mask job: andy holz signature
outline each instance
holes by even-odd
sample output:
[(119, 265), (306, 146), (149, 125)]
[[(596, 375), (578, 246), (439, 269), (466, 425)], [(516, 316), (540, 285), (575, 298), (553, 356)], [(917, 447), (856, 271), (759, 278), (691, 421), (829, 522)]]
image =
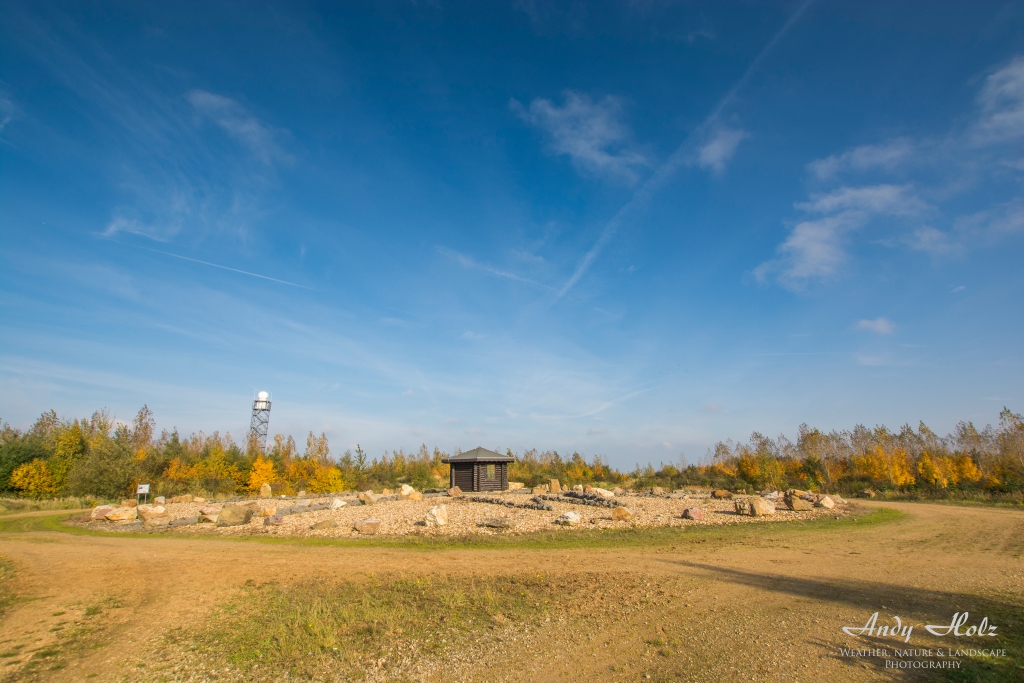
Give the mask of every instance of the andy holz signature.
[[(934, 636), (943, 637), (950, 635), (957, 637), (971, 637), (975, 636), (996, 637), (997, 626), (990, 624), (985, 616), (978, 625), (972, 625), (962, 629), (969, 617), (969, 612), (957, 613), (953, 615), (949, 624), (937, 625), (926, 625), (925, 629)], [(893, 616), (894, 626), (877, 626), (879, 612), (875, 612), (869, 618), (863, 627), (846, 626), (841, 629), (848, 635), (862, 635), (882, 637), (903, 637), (905, 644), (909, 640), (914, 627), (908, 624), (904, 625), (899, 616)]]

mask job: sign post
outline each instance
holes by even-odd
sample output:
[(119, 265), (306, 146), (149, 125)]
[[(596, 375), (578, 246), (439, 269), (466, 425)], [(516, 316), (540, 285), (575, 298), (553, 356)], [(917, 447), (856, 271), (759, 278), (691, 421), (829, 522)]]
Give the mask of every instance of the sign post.
[(137, 484), (137, 503), (139, 496), (145, 496), (146, 503), (148, 500), (148, 495), (150, 487), (150, 484)]

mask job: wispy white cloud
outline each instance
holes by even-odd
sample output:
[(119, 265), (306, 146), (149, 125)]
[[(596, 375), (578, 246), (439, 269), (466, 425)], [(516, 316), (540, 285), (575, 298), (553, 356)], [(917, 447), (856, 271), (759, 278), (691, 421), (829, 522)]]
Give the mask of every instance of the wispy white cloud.
[(588, 429), (586, 433), (591, 436), (596, 435), (601, 435), (609, 433), (607, 429), (600, 428), (593, 427)]
[(971, 246), (993, 244), (1008, 236), (1024, 233), (1024, 200), (1014, 199), (1010, 201), (976, 213), (958, 218), (954, 223), (954, 228), (960, 239)]
[(950, 291), (950, 293), (956, 293), (964, 291), (966, 288), (966, 286), (962, 285), (954, 287)]
[(105, 237), (112, 237), (120, 233), (126, 233), (144, 236), (159, 242), (170, 242), (181, 230), (180, 222), (164, 226), (151, 225), (136, 220), (118, 216), (110, 221), (101, 234)]
[(633, 145), (631, 132), (621, 120), (623, 107), (620, 99), (609, 95), (596, 103), (587, 95), (568, 90), (564, 94), (564, 104), (560, 107), (547, 99), (536, 98), (526, 107), (513, 98), (509, 105), (523, 120), (549, 134), (551, 150), (560, 155), (568, 155), (578, 168), (597, 175), (635, 182), (637, 178), (637, 168), (647, 164), (647, 160)]
[(0, 90), (0, 133), (2, 133), (4, 129), (13, 118), (15, 114), (15, 107), (14, 103), (4, 90)]
[(728, 161), (732, 158), (739, 144), (748, 135), (744, 130), (720, 127), (715, 129), (706, 141), (700, 147), (697, 153), (697, 164), (704, 169), (720, 174), (724, 172)]
[(929, 226), (925, 226), (915, 230), (904, 242), (913, 250), (925, 252), (934, 256), (944, 256), (962, 251), (961, 245), (955, 241), (949, 233)]
[(838, 155), (833, 155), (808, 163), (808, 170), (821, 180), (830, 179), (844, 170), (863, 171), (881, 168), (891, 170), (909, 158), (915, 149), (911, 139), (902, 137), (876, 145), (863, 145)]
[(780, 284), (791, 290), (803, 289), (810, 280), (825, 281), (835, 278), (848, 257), (845, 246), (849, 234), (865, 225), (875, 216), (883, 215), (904, 217), (918, 215), (928, 210), (930, 206), (918, 197), (910, 186), (878, 185), (865, 187), (843, 187), (826, 194), (813, 195), (809, 201), (795, 204), (796, 208), (809, 213), (827, 214), (822, 217), (797, 223), (777, 250), (777, 258), (761, 264), (752, 272), (758, 281), (763, 283), (773, 274)]
[(434, 248), (437, 253), (453, 260), (464, 268), (474, 270), (482, 271), (498, 277), (528, 284), (538, 287), (551, 290), (551, 287), (528, 278), (523, 277), (511, 272), (496, 268), (487, 264), (480, 263), (471, 257), (446, 247), (438, 246)]
[(858, 329), (870, 331), (879, 334), (890, 334), (896, 329), (896, 325), (890, 320), (884, 317), (880, 317), (873, 319), (863, 319), (858, 321), (857, 326)]
[(230, 98), (202, 90), (193, 90), (185, 96), (196, 111), (212, 121), (231, 137), (248, 148), (252, 154), (266, 164), (274, 162), (291, 163), (292, 157), (282, 149), (275, 138), (275, 133), (238, 103)]
[(990, 144), (1017, 138), (1024, 136), (1024, 57), (1018, 55), (1010, 62), (987, 77), (977, 99), (982, 110), (973, 131), (973, 138), (977, 143)]

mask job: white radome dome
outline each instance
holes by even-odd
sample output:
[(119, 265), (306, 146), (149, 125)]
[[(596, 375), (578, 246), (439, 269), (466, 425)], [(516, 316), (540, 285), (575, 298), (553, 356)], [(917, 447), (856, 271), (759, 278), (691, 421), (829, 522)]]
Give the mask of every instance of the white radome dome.
[(268, 392), (264, 391), (262, 391), (258, 393), (258, 399), (261, 401), (267, 401), (269, 397), (269, 396)]

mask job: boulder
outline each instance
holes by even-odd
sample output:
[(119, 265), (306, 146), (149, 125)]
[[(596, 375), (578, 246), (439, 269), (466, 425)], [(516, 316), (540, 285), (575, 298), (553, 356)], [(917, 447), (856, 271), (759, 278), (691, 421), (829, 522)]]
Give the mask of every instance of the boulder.
[(132, 521), (137, 519), (137, 511), (135, 507), (122, 506), (115, 508), (105, 516), (108, 521)]
[(463, 495), (461, 488), (457, 486), (452, 486), (454, 487), (448, 489), (446, 493), (450, 497), (459, 497)]
[(653, 495), (660, 496), (665, 494), (664, 488), (660, 487), (652, 487), (649, 492)]
[(833, 509), (836, 505), (833, 499), (830, 496), (826, 495), (820, 498), (815, 504), (814, 506), (829, 509)]
[(120, 507), (137, 507), (138, 503), (136, 499), (125, 499), (120, 502)]
[(789, 489), (786, 493), (787, 496), (794, 497), (801, 497), (806, 495), (810, 492), (796, 489)]
[(719, 489), (712, 492), (711, 497), (715, 499), (730, 499), (734, 496), (731, 492), (723, 489)]
[(759, 498), (750, 499), (748, 508), (750, 515), (755, 517), (772, 515), (775, 511), (775, 506), (773, 502), (764, 498)]
[(205, 506), (199, 509), (200, 514), (212, 514), (214, 515), (219, 514), (222, 506), (218, 505), (212, 505), (210, 506)]
[(424, 520), (427, 527), (438, 527), (446, 525), (448, 522), (448, 517), (446, 505), (438, 505), (430, 508), (427, 512)]
[(620, 487), (613, 487), (612, 492), (616, 495), (621, 495), (624, 493), (624, 489)]
[(547, 486), (544, 485), (540, 486), (536, 486), (532, 488), (532, 494), (536, 495), (540, 495), (548, 493)]
[(846, 505), (847, 501), (841, 497), (837, 495), (832, 495), (831, 497), (837, 505)]
[(297, 497), (300, 498), (304, 498), (307, 496), (307, 492), (304, 490), (302, 490), (298, 492)]
[(219, 514), (216, 522), (218, 527), (234, 526), (248, 524), (253, 517), (254, 511), (250, 507), (233, 504), (227, 504), (222, 507)]
[(558, 479), (551, 479), (549, 483), (549, 491), (552, 493), (560, 493), (561, 489), (560, 484)]
[(735, 514), (740, 515), (746, 515), (750, 514), (750, 506), (748, 500), (739, 500), (734, 502), (734, 508)]
[(519, 490), (524, 488), (524, 483), (520, 482), (508, 482), (508, 491), (514, 491)]
[(593, 488), (589, 485), (585, 487), (583, 485), (577, 484), (572, 487), (572, 492), (583, 493), (588, 493), (592, 492)]
[(378, 502), (380, 496), (375, 494), (370, 490), (366, 490), (368, 491), (363, 492), (358, 495), (359, 499), (363, 502), (364, 505), (372, 505)]
[(265, 518), (264, 523), (265, 526), (281, 526), (284, 521), (284, 515), (279, 514), (275, 514)]
[(201, 513), (199, 516), (199, 523), (212, 523), (216, 524), (218, 521), (219, 513)]
[(333, 510), (342, 508), (346, 506), (347, 502), (339, 498), (332, 498), (329, 508)]
[(334, 520), (325, 520), (314, 524), (309, 528), (312, 530), (321, 530), (333, 528), (337, 526), (337, 522)]
[(263, 483), (260, 488), (259, 493), (259, 498), (268, 498), (272, 497), (272, 488), (269, 483)]
[(511, 520), (507, 518), (484, 518), (479, 524), (480, 526), (489, 528), (502, 529), (509, 529), (512, 525)]
[(311, 502), (310, 500), (295, 500), (292, 506), (294, 508), (305, 508), (310, 506)]
[(91, 521), (101, 521), (105, 519), (109, 513), (113, 512), (115, 508), (110, 505), (101, 505), (96, 507), (91, 511), (90, 518)]
[(701, 509), (697, 508), (689, 508), (685, 509), (682, 515), (683, 518), (692, 520), (699, 521), (703, 519), (703, 514)]
[(626, 507), (619, 506), (612, 509), (612, 519), (615, 521), (628, 521), (632, 519), (635, 513)]
[(153, 518), (167, 516), (167, 512), (164, 506), (140, 505), (136, 508), (139, 519), (140, 517), (144, 522)]
[(172, 520), (171, 516), (167, 514), (165, 514), (158, 516), (152, 516), (144, 520), (144, 528), (150, 529), (164, 527), (168, 526)]
[(381, 524), (381, 520), (372, 518), (365, 519), (359, 520), (352, 525), (354, 529), (361, 534), (371, 535), (377, 533)]
[(156, 505), (161, 505), (161, 506), (166, 504), (166, 500), (165, 496), (158, 496), (153, 499), (153, 504)]
[(555, 524), (566, 526), (573, 526), (577, 525), (581, 522), (581, 518), (579, 514), (573, 511), (568, 511), (558, 516), (554, 521)]
[(859, 497), (872, 499), (876, 497), (877, 493), (871, 488), (868, 488), (863, 490), (857, 494)]
[(408, 484), (402, 484), (398, 492), (403, 497), (407, 496), (416, 490)]
[(615, 497), (615, 495), (612, 491), (598, 487), (591, 488), (591, 493), (595, 494), (599, 496), (604, 499), (611, 499)]
[(189, 494), (182, 494), (184, 495), (175, 496), (170, 499), (170, 503), (189, 503), (194, 502), (193, 496)]
[(423, 493), (419, 491), (414, 491), (406, 496), (401, 496), (402, 500), (416, 501), (420, 501), (424, 499)]
[(194, 496), (192, 502), (198, 504), (203, 504), (207, 502), (205, 498), (198, 496)]
[(388, 495), (392, 495), (393, 491), (392, 490), (388, 488), (384, 488), (381, 495), (387, 496)]
[(256, 515), (259, 517), (267, 517), (275, 515), (278, 511), (278, 507), (276, 503), (267, 503), (258, 506), (256, 510)]
[(187, 517), (182, 517), (171, 520), (169, 524), (170, 527), (175, 527), (195, 525), (199, 523), (199, 516), (189, 516)]
[(813, 504), (803, 498), (791, 496), (786, 498), (785, 501), (786, 505), (793, 511), (809, 511), (813, 509)]

